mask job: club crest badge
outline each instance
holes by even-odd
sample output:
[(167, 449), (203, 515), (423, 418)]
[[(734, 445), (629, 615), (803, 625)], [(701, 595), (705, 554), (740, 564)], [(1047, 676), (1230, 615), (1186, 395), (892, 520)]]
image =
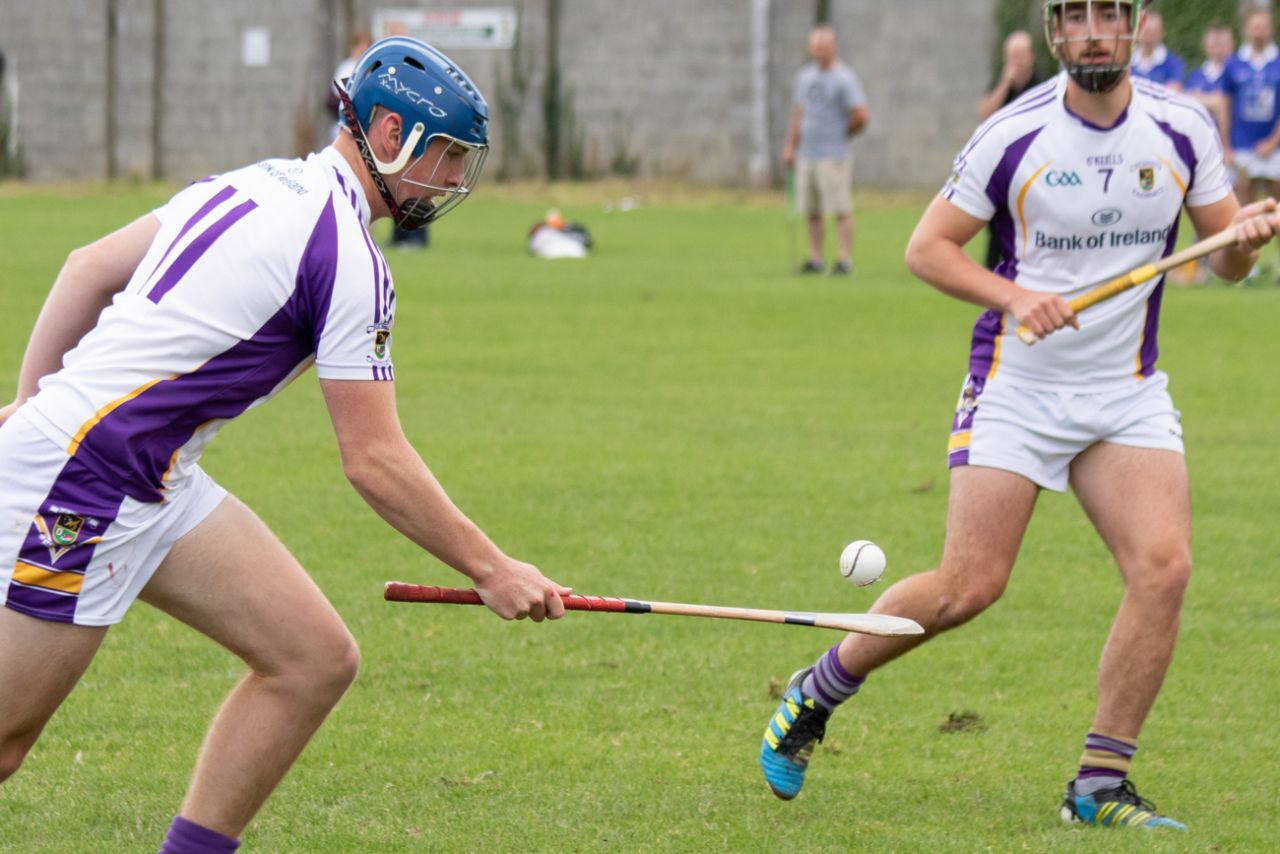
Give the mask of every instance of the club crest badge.
[(71, 513), (60, 513), (53, 517), (53, 522), (51, 526), (43, 514), (37, 514), (34, 519), (41, 543), (49, 552), (51, 563), (55, 563), (70, 550), (78, 545), (92, 545), (101, 541), (102, 537), (92, 537), (81, 542), (80, 537), (85, 524), (84, 517)]
[(1159, 195), (1165, 190), (1161, 180), (1161, 173), (1166, 164), (1162, 164), (1158, 161), (1144, 161), (1133, 165), (1130, 169), (1131, 173), (1136, 179), (1136, 186), (1132, 191), (1133, 195), (1140, 198), (1151, 198)]
[(387, 359), (388, 344), (390, 337), (390, 330), (386, 329), (379, 329), (375, 331), (374, 346), (374, 357), (380, 361)]

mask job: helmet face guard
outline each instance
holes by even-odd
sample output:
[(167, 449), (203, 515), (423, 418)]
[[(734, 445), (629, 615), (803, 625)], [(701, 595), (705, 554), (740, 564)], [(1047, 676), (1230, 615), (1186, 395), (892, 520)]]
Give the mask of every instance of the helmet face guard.
[[(1129, 66), (1137, 36), (1143, 3), (1139, 0), (1045, 0), (1043, 13), (1046, 43), (1074, 82), (1089, 92), (1102, 93), (1110, 91), (1118, 85)], [(1109, 41), (1113, 45), (1110, 60), (1102, 62), (1069, 62), (1066, 49), (1069, 44), (1103, 44)], [(1095, 31), (1096, 16), (1108, 13), (1113, 12), (1117, 22), (1129, 20), (1129, 33), (1101, 34)], [(1068, 35), (1069, 17), (1074, 19), (1069, 28), (1075, 31)], [(1122, 45), (1128, 45), (1128, 51), (1122, 51)]]
[[(414, 39), (395, 37), (376, 42), (361, 58), (349, 79), (342, 85), (334, 84), (342, 107), (343, 125), (352, 135), (372, 179), (392, 217), (402, 229), (414, 230), (438, 219), (462, 202), (474, 188), (487, 155), (487, 103), (468, 77), (440, 52)], [(401, 117), (402, 131), (400, 148), (394, 159), (384, 163), (373, 152), (366, 135), (380, 107)], [(421, 192), (401, 203), (388, 186), (385, 176), (398, 174), (396, 189), (407, 186)], [(430, 152), (435, 161), (426, 179), (407, 177)], [(458, 158), (462, 159), (460, 179), (455, 179)]]

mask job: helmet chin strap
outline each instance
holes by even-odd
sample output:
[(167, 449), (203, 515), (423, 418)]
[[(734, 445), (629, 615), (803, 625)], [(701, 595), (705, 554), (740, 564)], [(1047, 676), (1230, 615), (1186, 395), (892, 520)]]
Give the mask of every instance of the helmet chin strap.
[(338, 95), (344, 116), (368, 172), (392, 218), (401, 229), (410, 231), (420, 229), (433, 219), (436, 209), (431, 201), (418, 198), (412, 199), (402, 205), (398, 203), (386, 184), (383, 174), (399, 172), (404, 167), (425, 130), (421, 122), (415, 124), (396, 159), (389, 163), (383, 163), (373, 154), (363, 129), (357, 120), (354, 107), (344, 88), (335, 81), (333, 85)]
[(1099, 94), (1105, 93), (1115, 89), (1122, 79), (1126, 66), (1112, 65), (1095, 66), (1083, 65), (1069, 65), (1066, 70), (1071, 79), (1088, 92)]

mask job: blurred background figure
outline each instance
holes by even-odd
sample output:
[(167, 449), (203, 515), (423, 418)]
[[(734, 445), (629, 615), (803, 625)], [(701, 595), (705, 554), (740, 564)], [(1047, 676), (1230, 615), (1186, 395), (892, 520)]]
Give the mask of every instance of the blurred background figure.
[(793, 105), (782, 154), (783, 164), (789, 170), (795, 168), (796, 206), (808, 219), (809, 257), (799, 270), (803, 273), (818, 273), (824, 270), (825, 217), (835, 217), (837, 236), (837, 258), (831, 269), (831, 275), (850, 275), (852, 271), (853, 224), (851, 195), (853, 160), (851, 139), (867, 127), (868, 112), (862, 84), (854, 70), (839, 59), (834, 28), (821, 24), (810, 31), (808, 46), (811, 62), (800, 69), (796, 76)]
[(1042, 81), (1035, 67), (1035, 59), (1031, 34), (1024, 30), (1015, 30), (1006, 37), (1003, 46), (1003, 63), (999, 77), (980, 101), (978, 107), (979, 118), (985, 120), (997, 110), (1015, 100), (1024, 92)]
[(1138, 36), (1137, 45), (1132, 61), (1131, 70), (1135, 77), (1147, 79), (1164, 85), (1176, 91), (1181, 91), (1184, 72), (1184, 64), (1182, 59), (1168, 49), (1164, 43), (1165, 29), (1162, 15), (1156, 11), (1146, 10)]
[[(1269, 9), (1255, 8), (1246, 13), (1242, 29), (1242, 45), (1228, 61), (1222, 76), (1222, 103), (1220, 132), (1225, 143), (1227, 164), (1235, 168), (1235, 192), (1242, 205), (1256, 198), (1280, 195), (1280, 157), (1276, 153), (1277, 139), (1277, 90), (1280, 86), (1280, 51), (1274, 41), (1273, 17)], [(1266, 266), (1260, 263), (1245, 281), (1252, 282), (1264, 273)]]
[(341, 85), (350, 76), (356, 65), (359, 58), (371, 46), (371, 35), (365, 31), (356, 31), (351, 36), (348, 43), (348, 55), (338, 63), (334, 71), (332, 81), (327, 93), (326, 103), (334, 123), (332, 136), (336, 138), (341, 125), (341, 106), (339, 98), (333, 88), (334, 84)]
[(1227, 64), (1235, 49), (1234, 36), (1230, 27), (1223, 24), (1213, 24), (1206, 29), (1202, 41), (1202, 50), (1205, 58), (1203, 63), (1191, 71), (1186, 77), (1185, 92), (1200, 101), (1221, 124), (1227, 119), (1223, 112), (1223, 75)]
[(592, 246), (592, 237), (584, 226), (579, 223), (567, 221), (558, 209), (553, 208), (548, 211), (544, 220), (534, 225), (529, 233), (528, 242), (529, 251), (537, 257), (550, 259), (567, 258), (586, 258)]
[[(1186, 77), (1185, 92), (1205, 106), (1219, 127), (1227, 127), (1228, 121), (1222, 92), (1225, 67), (1235, 49), (1234, 36), (1231, 27), (1223, 24), (1212, 24), (1205, 30), (1202, 40), (1202, 50), (1205, 58), (1203, 63), (1192, 70)], [(1170, 282), (1177, 285), (1202, 284), (1209, 280), (1207, 267), (1200, 259), (1188, 263), (1170, 272), (1167, 277)]]
[[(979, 118), (985, 120), (1001, 108), (1013, 102), (1025, 92), (1043, 81), (1036, 68), (1032, 37), (1026, 30), (1015, 30), (1006, 37), (1003, 46), (1003, 63), (1000, 75), (978, 105)], [(988, 237), (985, 267), (993, 271), (1002, 258), (992, 225), (988, 224), (987, 233)]]

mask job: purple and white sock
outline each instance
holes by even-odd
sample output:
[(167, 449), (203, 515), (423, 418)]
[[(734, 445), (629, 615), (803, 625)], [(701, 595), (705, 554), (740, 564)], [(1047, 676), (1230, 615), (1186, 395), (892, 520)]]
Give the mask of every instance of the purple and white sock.
[(858, 692), (866, 677), (850, 675), (838, 661), (838, 644), (827, 651), (817, 662), (811, 671), (802, 682), (801, 689), (804, 694), (813, 698), (815, 702), (830, 711)]
[(1117, 786), (1125, 779), (1138, 746), (1135, 740), (1090, 731), (1087, 736), (1074, 788), (1078, 795), (1091, 795), (1099, 791)]
[(159, 854), (229, 854), (236, 851), (240, 844), (239, 840), (228, 837), (180, 816), (175, 816)]

